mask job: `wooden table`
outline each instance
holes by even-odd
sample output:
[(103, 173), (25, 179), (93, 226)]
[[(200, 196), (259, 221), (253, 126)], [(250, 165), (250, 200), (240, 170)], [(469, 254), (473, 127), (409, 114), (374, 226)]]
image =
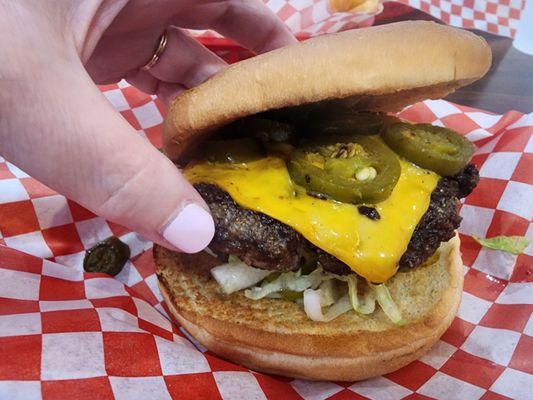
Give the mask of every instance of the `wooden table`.
[[(503, 113), (510, 110), (515, 110), (527, 113), (533, 112), (533, 56), (522, 53), (512, 46), (512, 39), (474, 30), (475, 33), (484, 37), (492, 48), (493, 56), (493, 64), (487, 75), (479, 81), (457, 91), (446, 98), (450, 101), (498, 113)], [(384, 4), (384, 12), (376, 17), (376, 25), (398, 21), (409, 20), (435, 20), (434, 18), (420, 11), (399, 3), (388, 2)]]

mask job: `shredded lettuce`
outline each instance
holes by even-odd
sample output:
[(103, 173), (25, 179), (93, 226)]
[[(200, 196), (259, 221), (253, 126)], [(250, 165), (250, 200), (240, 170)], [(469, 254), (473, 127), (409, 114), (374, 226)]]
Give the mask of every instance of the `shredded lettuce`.
[(375, 309), (375, 303), (376, 299), (373, 290), (366, 290), (361, 300), (359, 297), (357, 289), (357, 276), (353, 274), (354, 275), (348, 275), (346, 280), (348, 284), (349, 294), (350, 301), (352, 306), (355, 311), (361, 314), (367, 315), (373, 313)]
[(345, 295), (342, 297), (328, 309), (325, 315), (326, 320), (330, 321), (347, 312), (351, 310), (352, 308), (348, 295)]
[(281, 293), (276, 292), (272, 293), (271, 293), (264, 297), (268, 298), (281, 299), (284, 297), (280, 294)]
[(480, 244), (485, 247), (497, 250), (508, 252), (512, 254), (518, 255), (522, 253), (526, 248), (529, 244), (528, 238), (524, 236), (498, 236), (490, 238), (480, 238), (473, 236), (474, 240), (475, 240)]
[(225, 264), (220, 265), (211, 269), (211, 274), (220, 286), (224, 293), (229, 294), (249, 287), (261, 281), (272, 272), (270, 271), (254, 268), (237, 259)]
[(372, 289), (376, 297), (378, 303), (381, 307), (385, 313), (393, 323), (398, 324), (404, 324), (402, 316), (400, 311), (393, 299), (387, 287), (383, 284), (376, 285), (369, 283), (370, 288)]
[(235, 263), (241, 261), (236, 255), (232, 254), (231, 253), (228, 257), (228, 263)]
[(331, 279), (322, 282), (319, 287), (319, 291), (321, 296), (321, 303), (322, 307), (329, 306), (333, 304), (337, 301), (340, 296), (340, 294), (336, 284), (335, 280)]
[(322, 269), (317, 269), (308, 275), (302, 275), (300, 270), (295, 272), (291, 271), (280, 274), (278, 278), (270, 282), (265, 282), (260, 286), (245, 290), (245, 296), (253, 300), (258, 300), (272, 293), (288, 290), (298, 292), (302, 292), (309, 288), (315, 288), (319, 286), (321, 282)]
[[(358, 277), (354, 274), (342, 276), (326, 272), (319, 266), (309, 274), (303, 275), (301, 270), (273, 274), (269, 271), (254, 268), (247, 265), (235, 256), (229, 256), (229, 262), (214, 268), (210, 271), (225, 293), (230, 294), (239, 290), (246, 289), (243, 294), (254, 301), (264, 298), (287, 299), (286, 293), (297, 294), (296, 304), (303, 304), (305, 312), (311, 320), (323, 322), (331, 321), (342, 314), (351, 310), (363, 315), (372, 314), (375, 310), (377, 302), (391, 321), (397, 324), (403, 323), (401, 312), (392, 298), (388, 289), (384, 284), (376, 285), (368, 283), (363, 292), (358, 289)], [(303, 295), (303, 299), (297, 295)]]

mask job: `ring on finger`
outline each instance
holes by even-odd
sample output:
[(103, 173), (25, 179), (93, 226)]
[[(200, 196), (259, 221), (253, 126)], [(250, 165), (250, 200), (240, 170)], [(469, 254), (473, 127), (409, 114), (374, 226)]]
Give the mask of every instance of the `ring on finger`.
[(160, 36), (159, 41), (157, 47), (154, 53), (149, 61), (142, 67), (141, 66), (141, 70), (146, 71), (150, 70), (153, 66), (155, 66), (158, 61), (165, 50), (167, 45), (167, 36), (166, 31)]

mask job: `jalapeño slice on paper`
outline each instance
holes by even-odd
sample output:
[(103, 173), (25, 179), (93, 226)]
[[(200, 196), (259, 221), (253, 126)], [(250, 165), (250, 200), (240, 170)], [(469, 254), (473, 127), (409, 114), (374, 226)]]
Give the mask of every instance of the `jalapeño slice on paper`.
[(87, 272), (97, 272), (106, 273), (113, 276), (119, 274), (130, 256), (130, 251), (129, 246), (116, 237), (112, 236), (98, 243), (86, 252), (83, 263), (84, 270)]
[(207, 158), (210, 162), (231, 163), (244, 163), (262, 158), (265, 155), (265, 151), (259, 139), (251, 138), (239, 138), (237, 139), (217, 140), (207, 141), (205, 144), (205, 150)]
[(306, 188), (308, 192), (343, 202), (352, 203), (375, 203), (388, 198), (399, 178), (401, 169), (397, 155), (393, 152), (376, 136), (368, 136), (355, 135), (351, 136), (338, 136), (314, 140), (304, 144), (292, 153), (287, 164), (290, 176), (298, 184)]
[(432, 170), (443, 176), (450, 176), (459, 172), (466, 166), (472, 155), (474, 149), (472, 144), (462, 136), (449, 129), (428, 124), (419, 124), (397, 123), (392, 125), (381, 134), (384, 140), (395, 152), (421, 167)]

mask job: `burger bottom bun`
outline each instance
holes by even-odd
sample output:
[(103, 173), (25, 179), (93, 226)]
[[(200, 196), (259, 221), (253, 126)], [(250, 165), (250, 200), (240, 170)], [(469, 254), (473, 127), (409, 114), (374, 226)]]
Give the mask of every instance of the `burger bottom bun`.
[(450, 325), (460, 303), (463, 281), (463, 269), (459, 251), (459, 240), (457, 236), (448, 242), (442, 244), (438, 252), (438, 259), (429, 264), (397, 274), (386, 283), (407, 324), (394, 326), (378, 306), (370, 318), (349, 312), (328, 323), (315, 322), (308, 319), (302, 306), (286, 301), (273, 299), (251, 300), (244, 297), (242, 291), (228, 296), (221, 293), (216, 282), (210, 276), (209, 269), (221, 262), (206, 253), (192, 255), (176, 253), (155, 245), (154, 253), (161, 292), (172, 314), (187, 331), (203, 345), (217, 355), (253, 370), (298, 378), (317, 380), (354, 381), (381, 375), (397, 370), (425, 354)]

